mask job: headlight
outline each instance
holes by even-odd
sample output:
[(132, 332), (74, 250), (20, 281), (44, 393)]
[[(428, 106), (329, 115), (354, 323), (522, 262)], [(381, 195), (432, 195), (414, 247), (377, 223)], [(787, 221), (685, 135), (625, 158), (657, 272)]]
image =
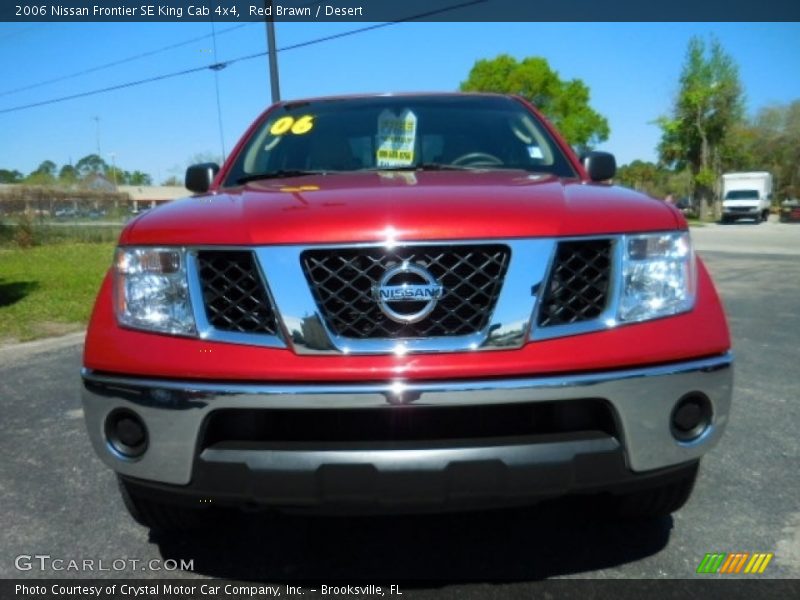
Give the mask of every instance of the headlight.
[(672, 315), (690, 310), (694, 306), (696, 281), (695, 259), (688, 232), (677, 233), (625, 236), (621, 240), (623, 244), (622, 286), (617, 320), (623, 322), (639, 321)]
[(115, 311), (119, 323), (129, 327), (167, 333), (191, 335), (195, 333), (195, 324), (189, 296), (186, 269), (186, 258), (184, 250), (171, 248), (119, 248), (116, 252), (114, 265)]

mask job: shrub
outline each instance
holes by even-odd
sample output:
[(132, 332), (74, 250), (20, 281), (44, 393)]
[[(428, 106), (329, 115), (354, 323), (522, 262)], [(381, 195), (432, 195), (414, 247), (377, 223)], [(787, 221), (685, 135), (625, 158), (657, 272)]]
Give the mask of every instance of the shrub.
[(12, 237), (12, 228), (4, 223), (3, 215), (0, 211), (0, 244), (10, 241)]
[(34, 224), (32, 219), (27, 213), (23, 213), (18, 219), (14, 235), (14, 240), (20, 248), (29, 248), (38, 244), (38, 241)]

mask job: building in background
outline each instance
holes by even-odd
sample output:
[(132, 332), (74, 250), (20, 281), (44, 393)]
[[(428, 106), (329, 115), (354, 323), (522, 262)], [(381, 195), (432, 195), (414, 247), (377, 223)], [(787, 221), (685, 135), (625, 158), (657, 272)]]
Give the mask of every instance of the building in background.
[(116, 188), (120, 192), (128, 195), (130, 204), (131, 211), (136, 213), (176, 199), (192, 195), (187, 189), (181, 186), (143, 186), (121, 185)]

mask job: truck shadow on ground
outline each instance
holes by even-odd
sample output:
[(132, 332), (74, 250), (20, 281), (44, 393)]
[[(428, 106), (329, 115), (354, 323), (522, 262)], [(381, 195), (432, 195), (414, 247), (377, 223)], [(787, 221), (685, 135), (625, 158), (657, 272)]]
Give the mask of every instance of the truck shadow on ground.
[(453, 584), (463, 582), (526, 581), (609, 568), (653, 555), (666, 547), (673, 524), (672, 517), (641, 521), (616, 521), (600, 518), (589, 499), (573, 498), (539, 504), (529, 508), (467, 513), (380, 517), (327, 517), (255, 513), (229, 516), (203, 531), (190, 534), (152, 536), (164, 559), (194, 560), (194, 573), (228, 579), (295, 583), (316, 581), (349, 583), (362, 582), (402, 583), (406, 587)]

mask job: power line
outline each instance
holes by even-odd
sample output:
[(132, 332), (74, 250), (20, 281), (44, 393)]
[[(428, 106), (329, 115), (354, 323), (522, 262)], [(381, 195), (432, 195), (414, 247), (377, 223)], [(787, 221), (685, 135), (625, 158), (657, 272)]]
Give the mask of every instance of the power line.
[[(387, 27), (406, 22), (417, 20), (458, 9), (487, 2), (489, 0), (468, 0), (468, 1), (453, 5), (417, 14), (395, 21), (386, 22), (373, 25), (350, 31), (323, 37), (278, 49), (278, 52), (300, 48), (312, 45), (318, 43), (369, 31)], [(267, 55), (264, 51), (261, 56)]]
[(95, 90), (70, 95), (58, 98), (42, 101), (0, 110), (0, 114), (41, 106), (63, 102), (69, 100), (85, 97), (107, 92), (136, 86), (148, 83), (167, 79), (205, 70), (214, 66), (199, 67), (162, 75), (136, 81), (129, 82)]
[(4, 40), (6, 39), (23, 33), (36, 28), (41, 28), (41, 25), (32, 25), (16, 31), (13, 31), (0, 35), (0, 40)]
[[(5, 96), (59, 82), (117, 66), (143, 58), (151, 56), (181, 47), (212, 37), (212, 33), (200, 36), (134, 55), (111, 62), (36, 83), (5, 91), (0, 93), (0, 97)], [(221, 35), (255, 23), (244, 23), (221, 30), (215, 35)]]
[[(0, 114), (4, 114), (41, 106), (48, 105), (141, 85), (182, 76), (206, 70), (218, 71), (234, 64), (266, 56), (268, 51), (259, 52), (203, 66), (183, 70), (79, 93), (4, 109), (0, 109)], [(294, 44), (277, 49), (277, 52), (289, 51), (343, 38), (424, 18), (465, 7), (482, 3), (487, 0), (469, 0), (469, 1), (454, 5), (417, 14), (395, 21), (381, 23), (359, 28)]]
[[(0, 92), (0, 97), (62, 81), (106, 69), (136, 60), (188, 45), (214, 36), (215, 35), (219, 36), (249, 25), (253, 25), (259, 22), (249, 22), (230, 27), (211, 34), (207, 34), (165, 46), (149, 51), (134, 55), (108, 63), (86, 69), (70, 74), (51, 79), (2, 92)], [(19, 31), (10, 33), (0, 37), (0, 39), (18, 34), (41, 26), (35, 25), (26, 28)], [(298, 8), (313, 6), (320, 2), (313, 1)]]

